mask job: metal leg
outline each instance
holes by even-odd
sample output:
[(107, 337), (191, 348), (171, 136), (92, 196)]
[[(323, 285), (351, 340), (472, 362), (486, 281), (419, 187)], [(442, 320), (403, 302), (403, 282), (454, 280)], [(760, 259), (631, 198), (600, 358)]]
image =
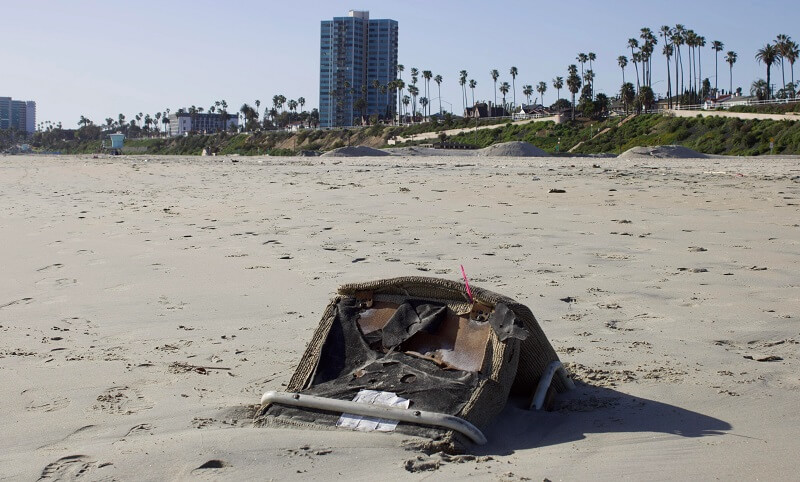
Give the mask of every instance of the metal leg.
[(535, 392), (530, 408), (531, 409), (541, 410), (548, 390), (551, 384), (553, 377), (557, 374), (562, 382), (571, 390), (575, 388), (574, 384), (566, 370), (560, 361), (554, 361), (549, 365), (540, 379)]
[(292, 393), (270, 391), (262, 395), (261, 405), (277, 404), (311, 408), (333, 412), (347, 413), (378, 418), (388, 419), (447, 428), (461, 433), (478, 445), (486, 444), (487, 440), (480, 430), (469, 422), (458, 417), (450, 415), (433, 412), (370, 404)]

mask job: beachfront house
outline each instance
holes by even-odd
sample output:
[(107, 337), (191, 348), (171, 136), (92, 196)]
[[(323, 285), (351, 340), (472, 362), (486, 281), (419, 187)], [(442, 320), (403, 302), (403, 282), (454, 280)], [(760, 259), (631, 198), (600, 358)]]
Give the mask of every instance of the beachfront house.
[(477, 103), (472, 107), (467, 107), (465, 111), (465, 117), (472, 118), (504, 117), (510, 116), (510, 114), (504, 107), (491, 105), (493, 104), (489, 102), (487, 103)]
[(706, 110), (721, 108), (726, 108), (725, 102), (731, 102), (732, 96), (728, 94), (724, 95), (720, 95), (715, 98), (709, 97), (706, 98), (703, 104), (703, 109)]
[(190, 133), (198, 133), (207, 134), (222, 131), (238, 130), (238, 114), (227, 114), (227, 119), (223, 120), (222, 114), (216, 113), (200, 113), (179, 112), (169, 115), (169, 135), (174, 136), (187, 135)]

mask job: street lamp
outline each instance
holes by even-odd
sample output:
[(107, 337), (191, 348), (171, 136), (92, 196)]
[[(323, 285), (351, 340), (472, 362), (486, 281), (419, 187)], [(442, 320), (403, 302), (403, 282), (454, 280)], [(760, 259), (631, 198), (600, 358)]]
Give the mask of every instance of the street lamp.
[(446, 104), (450, 106), (450, 112), (454, 111), (453, 110), (452, 105), (453, 104), (449, 102), (443, 99), (443, 98), (438, 97), (431, 100), (431, 103), (433, 103), (433, 101), (441, 99), (441, 102)]

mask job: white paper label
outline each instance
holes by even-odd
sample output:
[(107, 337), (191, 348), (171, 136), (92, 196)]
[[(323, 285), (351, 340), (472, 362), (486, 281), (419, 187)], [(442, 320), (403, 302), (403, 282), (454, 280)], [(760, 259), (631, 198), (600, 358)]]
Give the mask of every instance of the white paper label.
[[(394, 431), (398, 423), (397, 421), (350, 414), (344, 413), (337, 422), (336, 426), (362, 431), (376, 431), (387, 432)], [(395, 393), (387, 392), (382, 392), (371, 390), (361, 390), (353, 399), (354, 402), (389, 406), (405, 408), (409, 408), (409, 400), (399, 397)]]

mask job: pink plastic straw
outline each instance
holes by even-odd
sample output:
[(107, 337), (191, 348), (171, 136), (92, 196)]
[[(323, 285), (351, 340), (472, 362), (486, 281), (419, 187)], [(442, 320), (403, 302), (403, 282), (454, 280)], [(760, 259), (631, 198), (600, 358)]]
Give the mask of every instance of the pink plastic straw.
[(466, 290), (469, 297), (471, 303), (475, 302), (474, 301), (468, 281), (463, 265), (460, 265), (463, 278), (465, 282)]

